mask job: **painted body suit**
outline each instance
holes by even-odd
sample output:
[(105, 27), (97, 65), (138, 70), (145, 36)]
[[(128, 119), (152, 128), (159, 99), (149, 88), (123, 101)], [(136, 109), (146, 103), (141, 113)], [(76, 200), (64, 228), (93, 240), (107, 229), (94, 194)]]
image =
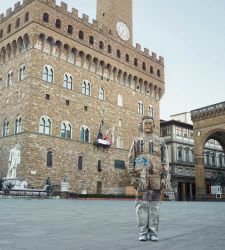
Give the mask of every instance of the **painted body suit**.
[(168, 177), (169, 175), (168, 153), (166, 145), (163, 139), (152, 133), (148, 134), (144, 134), (134, 139), (130, 152), (129, 157), (129, 166), (128, 170), (131, 178), (131, 183), (137, 191), (137, 198), (135, 203), (137, 220), (139, 231), (140, 236), (144, 236), (149, 237), (153, 236), (157, 237), (158, 233), (159, 216), (160, 204), (160, 195), (162, 190), (169, 183), (166, 183), (170, 181)]

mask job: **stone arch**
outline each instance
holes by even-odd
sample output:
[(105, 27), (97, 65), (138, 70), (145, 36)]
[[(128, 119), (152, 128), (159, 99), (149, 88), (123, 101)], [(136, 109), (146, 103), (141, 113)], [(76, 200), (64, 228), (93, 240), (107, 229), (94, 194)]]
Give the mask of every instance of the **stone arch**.
[(54, 44), (54, 40), (51, 36), (49, 37), (48, 37), (45, 43), (43, 51), (49, 54), (52, 54)]
[(10, 43), (9, 42), (6, 46), (6, 54), (9, 60), (11, 57), (12, 51)]
[(106, 66), (107, 78), (110, 79), (111, 79), (112, 75), (112, 65), (111, 64), (107, 64)]
[(126, 86), (131, 87), (132, 85), (133, 78), (131, 74), (129, 74), (127, 80)]
[(6, 57), (6, 51), (5, 47), (2, 47), (1, 50), (1, 62), (3, 62), (4, 64)]
[(24, 33), (23, 39), (23, 43), (25, 47), (26, 50), (30, 49), (31, 45), (29, 37), (27, 33), (25, 35)]
[(88, 70), (90, 70), (92, 65), (92, 56), (89, 54), (87, 54), (86, 57), (84, 67), (85, 68)]
[(23, 38), (20, 36), (17, 40), (17, 45), (18, 51), (19, 53), (23, 53), (25, 49), (23, 42)]
[(76, 61), (76, 65), (80, 67), (83, 67), (84, 65), (85, 57), (85, 53), (83, 51), (79, 51), (78, 56)]
[(117, 82), (119, 82), (120, 84), (123, 73), (122, 70), (118, 70), (117, 76), (117, 80), (116, 78)]
[(158, 88), (155, 84), (154, 89), (154, 98), (157, 99), (158, 99)]
[(16, 40), (13, 40), (12, 45), (11, 43), (12, 51), (13, 56), (16, 56), (17, 50), (17, 44)]
[(68, 61), (69, 52), (70, 50), (70, 46), (68, 44), (64, 44), (63, 49), (61, 51), (60, 58), (63, 60)]
[(98, 74), (99, 73), (102, 77), (104, 75), (105, 67), (105, 63), (102, 59), (99, 64)]
[(61, 52), (62, 48), (62, 42), (59, 40), (57, 40), (53, 45), (52, 51), (52, 55), (56, 57), (60, 57)]
[(113, 67), (112, 73), (113, 79), (113, 81), (116, 81), (117, 80), (117, 76), (118, 70), (116, 67)]
[(99, 59), (95, 57), (94, 57), (93, 61), (94, 73), (97, 73), (98, 68), (99, 64)]
[(70, 51), (68, 57), (68, 62), (74, 64), (75, 64), (76, 56), (77, 58), (77, 53), (78, 53), (76, 48), (74, 46)]

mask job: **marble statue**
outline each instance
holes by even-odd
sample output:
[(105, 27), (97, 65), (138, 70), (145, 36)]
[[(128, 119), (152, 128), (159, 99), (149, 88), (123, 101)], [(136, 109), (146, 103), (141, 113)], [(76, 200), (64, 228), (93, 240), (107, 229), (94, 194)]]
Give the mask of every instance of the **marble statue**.
[(11, 149), (10, 152), (8, 163), (8, 168), (9, 166), (8, 170), (7, 177), (9, 179), (15, 179), (17, 175), (16, 173), (17, 171), (18, 164), (20, 164), (20, 145), (21, 144), (17, 143), (14, 148)]

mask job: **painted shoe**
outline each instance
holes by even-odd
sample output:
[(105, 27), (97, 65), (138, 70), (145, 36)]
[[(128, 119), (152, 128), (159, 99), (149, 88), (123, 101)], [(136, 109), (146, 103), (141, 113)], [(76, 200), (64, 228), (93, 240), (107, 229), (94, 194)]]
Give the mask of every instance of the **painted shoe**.
[(139, 237), (139, 241), (146, 241), (147, 240), (147, 236), (145, 235), (140, 235)]
[(153, 241), (159, 241), (159, 238), (153, 235), (152, 234), (150, 240)]

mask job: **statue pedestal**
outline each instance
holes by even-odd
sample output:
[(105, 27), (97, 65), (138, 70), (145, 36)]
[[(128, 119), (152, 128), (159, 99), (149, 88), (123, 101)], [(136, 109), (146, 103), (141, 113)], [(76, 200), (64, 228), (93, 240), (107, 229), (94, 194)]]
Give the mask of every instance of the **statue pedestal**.
[(69, 192), (69, 182), (61, 182), (61, 192)]

